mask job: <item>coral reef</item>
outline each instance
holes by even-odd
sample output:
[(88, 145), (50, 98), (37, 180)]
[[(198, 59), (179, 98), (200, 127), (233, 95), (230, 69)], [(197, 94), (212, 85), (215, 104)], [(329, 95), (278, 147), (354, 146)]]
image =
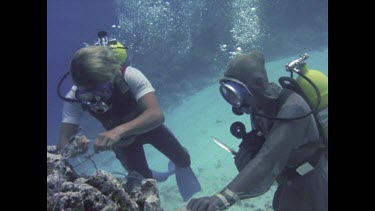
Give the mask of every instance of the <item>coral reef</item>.
[(102, 170), (97, 170), (92, 176), (82, 176), (77, 174), (56, 148), (55, 146), (47, 146), (47, 211), (52, 210), (82, 210), (102, 211), (107, 210), (114, 211), (129, 210), (136, 211), (140, 210), (151, 211), (162, 211), (156, 181), (152, 179), (143, 179), (138, 187), (132, 189), (131, 193), (126, 193), (123, 187), (126, 185), (127, 179), (115, 178), (109, 173)]

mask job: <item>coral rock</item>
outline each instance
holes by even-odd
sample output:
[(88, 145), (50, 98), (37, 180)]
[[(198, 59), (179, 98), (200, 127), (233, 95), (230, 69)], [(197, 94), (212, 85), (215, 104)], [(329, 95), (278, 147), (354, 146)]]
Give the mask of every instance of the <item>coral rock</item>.
[(126, 210), (135, 211), (141, 210), (154, 211), (163, 211), (160, 205), (159, 192), (157, 188), (157, 182), (153, 179), (143, 179), (140, 187), (134, 190), (133, 189), (130, 197), (123, 187), (126, 183), (126, 179), (115, 178), (109, 173), (102, 170), (97, 170), (92, 176), (86, 177), (80, 177), (62, 156), (55, 150), (53, 146), (47, 146), (47, 211), (52, 210), (78, 210), (105, 211), (103, 210), (118, 211)]

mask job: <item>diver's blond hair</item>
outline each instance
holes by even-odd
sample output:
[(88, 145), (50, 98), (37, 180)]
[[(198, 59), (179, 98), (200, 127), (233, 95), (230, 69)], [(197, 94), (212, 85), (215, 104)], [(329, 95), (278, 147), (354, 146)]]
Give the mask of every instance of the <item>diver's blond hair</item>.
[(82, 86), (89, 86), (87, 87), (95, 86), (102, 83), (113, 81), (119, 74), (120, 63), (115, 56), (111, 50), (105, 47), (101, 46), (89, 46), (80, 49), (76, 52), (71, 62), (71, 67), (70, 71), (72, 78), (73, 82), (77, 85)]

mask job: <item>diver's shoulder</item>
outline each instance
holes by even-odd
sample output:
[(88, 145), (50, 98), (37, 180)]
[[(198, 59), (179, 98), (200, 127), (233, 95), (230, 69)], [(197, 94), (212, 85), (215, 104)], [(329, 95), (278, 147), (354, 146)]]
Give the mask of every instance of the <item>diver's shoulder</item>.
[(129, 77), (138, 77), (144, 74), (138, 69), (134, 67), (130, 66), (129, 65), (126, 69), (124, 77), (126, 78)]
[(134, 67), (128, 66), (126, 69), (124, 76), (125, 81), (129, 82), (132, 81), (142, 81), (147, 80), (146, 76), (138, 69)]
[(132, 66), (127, 66), (126, 69), (125, 73), (128, 72), (142, 72), (140, 70)]
[(308, 104), (303, 98), (303, 97), (299, 95), (300, 94), (294, 92), (290, 94), (282, 106), (280, 111), (279, 114), (282, 114), (287, 116), (288, 117), (293, 117), (304, 114), (307, 112), (310, 112), (311, 110)]

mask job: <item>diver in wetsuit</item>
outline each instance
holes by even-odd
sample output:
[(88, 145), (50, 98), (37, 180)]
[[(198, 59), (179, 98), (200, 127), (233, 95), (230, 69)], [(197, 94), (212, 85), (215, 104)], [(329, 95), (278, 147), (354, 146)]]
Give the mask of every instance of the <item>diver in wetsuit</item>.
[[(58, 91), (63, 80), (70, 74), (74, 85), (64, 98), (59, 92), (60, 97), (65, 101), (63, 111), (58, 147), (63, 148), (70, 143), (70, 137), (77, 132), (83, 113), (87, 112), (101, 123), (106, 130), (98, 134), (94, 142), (94, 147), (96, 152), (112, 150), (123, 166), (128, 171), (126, 191), (131, 191), (133, 186), (129, 181), (139, 182), (144, 178), (154, 178), (159, 181), (164, 181), (175, 172), (178, 187), (182, 197), (186, 201), (194, 194), (201, 190), (200, 184), (190, 166), (191, 164), (190, 155), (164, 123), (164, 115), (155, 94), (155, 90), (150, 82), (140, 70), (122, 63), (127, 57), (126, 51), (117, 41), (114, 44), (89, 46), (80, 49), (75, 53), (71, 62), (70, 71), (61, 80), (58, 86)], [(159, 172), (153, 171), (149, 168), (143, 146), (143, 145), (150, 144), (162, 153), (171, 161), (168, 172)], [(88, 141), (84, 135), (72, 141), (74, 147), (81, 148), (83, 153), (87, 151)]]
[[(328, 161), (324, 153), (324, 144), (317, 125), (313, 115), (306, 115), (312, 110), (305, 100), (295, 92), (284, 89), (274, 83), (269, 83), (265, 67), (265, 60), (263, 54), (259, 52), (252, 52), (248, 54), (241, 55), (232, 60), (220, 81), (220, 91), (225, 100), (233, 106), (233, 111), (239, 111), (250, 114), (252, 131), (243, 135), (239, 151), (235, 157), (235, 163), (239, 173), (230, 183), (219, 192), (212, 196), (191, 199), (186, 208), (192, 211), (223, 210), (228, 208), (240, 200), (255, 197), (268, 191), (276, 179), (278, 186), (273, 199), (273, 210), (278, 211), (323, 211), (328, 210)], [(295, 116), (305, 116), (304, 118), (295, 118)]]

